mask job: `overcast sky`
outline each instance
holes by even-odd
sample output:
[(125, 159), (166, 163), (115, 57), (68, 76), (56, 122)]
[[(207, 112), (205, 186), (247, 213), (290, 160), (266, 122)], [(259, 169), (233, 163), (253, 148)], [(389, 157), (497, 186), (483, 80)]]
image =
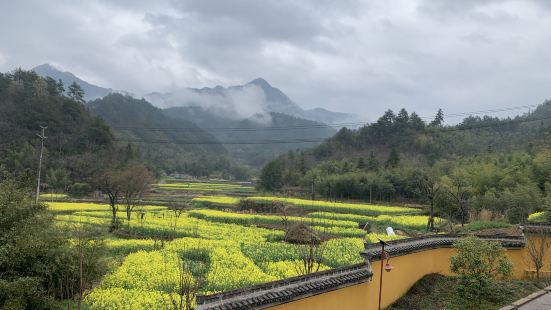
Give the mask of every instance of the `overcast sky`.
[(98, 85), (132, 92), (139, 95), (153, 91), (164, 91), (176, 87), (196, 87), (240, 84), (261, 76), (306, 108), (318, 106), (333, 110), (355, 113), (372, 120), (389, 108), (396, 110), (402, 107), (429, 117), (441, 106), (447, 114), (541, 103), (551, 96), (551, 0), (501, 0), (404, 0), (400, 1), (308, 0), (236, 0), (144, 1), (140, 0), (94, 1), (0, 1), (0, 71), (8, 71), (18, 67), (29, 69), (43, 63), (50, 63)]

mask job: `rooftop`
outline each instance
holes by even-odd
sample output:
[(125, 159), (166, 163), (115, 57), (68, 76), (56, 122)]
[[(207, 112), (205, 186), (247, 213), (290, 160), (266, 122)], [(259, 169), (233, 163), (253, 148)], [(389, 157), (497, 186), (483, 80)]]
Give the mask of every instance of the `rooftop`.
[(217, 294), (202, 296), (197, 296), (198, 310), (220, 310), (243, 309), (262, 309), (296, 300), (345, 287), (365, 282), (371, 279), (372, 274), (368, 262), (334, 269), (267, 283), (260, 284), (242, 289), (224, 292)]
[[(390, 241), (385, 242), (391, 246), (385, 248), (385, 251), (392, 256), (397, 256), (430, 249), (452, 247), (457, 240), (466, 236), (462, 235), (453, 235), (448, 234), (444, 235), (435, 235), (411, 238)], [(478, 237), (481, 239), (486, 240), (499, 241), (505, 248), (521, 248), (525, 246), (526, 242), (524, 236), (504, 236), (499, 235), (495, 236), (490, 236)], [(381, 255), (381, 247), (379, 243), (366, 243), (365, 248), (361, 255), (368, 260), (379, 259)]]

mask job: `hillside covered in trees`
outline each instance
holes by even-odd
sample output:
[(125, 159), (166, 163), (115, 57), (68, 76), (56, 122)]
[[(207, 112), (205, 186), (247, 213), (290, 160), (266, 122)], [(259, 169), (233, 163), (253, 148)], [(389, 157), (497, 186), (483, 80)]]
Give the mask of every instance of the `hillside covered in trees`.
[[(335, 130), (331, 127), (327, 126), (322, 123), (301, 118), (282, 113), (273, 112), (256, 115), (248, 119), (235, 119), (223, 117), (216, 113), (212, 113), (201, 108), (193, 106), (186, 107), (175, 107), (164, 109), (164, 113), (176, 121), (182, 121), (193, 122), (220, 141), (231, 142), (248, 142), (252, 144), (228, 144), (224, 145), (231, 157), (239, 160), (254, 167), (261, 167), (274, 158), (274, 154), (278, 154), (299, 148), (304, 149), (315, 146), (322, 140), (335, 134)], [(270, 143), (276, 141), (292, 141), (292, 143)], [(268, 143), (255, 143), (264, 141)]]
[(87, 103), (90, 110), (103, 119), (111, 126), (117, 142), (137, 150), (141, 158), (157, 171), (166, 173), (177, 172), (198, 176), (206, 176), (218, 174), (222, 177), (244, 179), (250, 177), (250, 169), (230, 158), (227, 151), (214, 136), (199, 127), (193, 122), (183, 119), (176, 119), (168, 116), (160, 109), (155, 107), (146, 101), (115, 93)]
[(343, 128), (334, 136), (318, 146), (304, 152), (290, 152), (267, 164), (261, 172), (259, 187), (267, 191), (301, 192), (305, 195), (321, 196), (326, 199), (359, 199), (367, 201), (405, 202), (429, 204), (442, 216), (460, 222), (466, 222), (470, 219), (495, 219), (506, 218), (513, 222), (523, 222), (530, 212), (545, 210), (551, 205), (551, 185), (548, 181), (551, 177), (551, 101), (538, 106), (533, 112), (513, 118), (502, 119), (488, 116), (469, 116), (457, 125), (445, 126), (443, 112), (439, 111), (434, 119), (428, 124), (414, 113), (409, 114), (404, 108), (397, 114), (389, 110), (375, 122), (355, 130)]
[(12, 73), (0, 74), (0, 144), (0, 169), (10, 172), (25, 182), (35, 182), (41, 143), (41, 139), (36, 135), (40, 133), (40, 126), (47, 126), (44, 153), (44, 181), (54, 188), (64, 188), (73, 183), (87, 180), (98, 169), (97, 160), (101, 154), (111, 152), (114, 146), (112, 131), (103, 120), (89, 112), (83, 104), (82, 95), (78, 86), (70, 85), (67, 89), (67, 96), (63, 95), (65, 88), (63, 84), (50, 78), (43, 79), (33, 72), (17, 70)]

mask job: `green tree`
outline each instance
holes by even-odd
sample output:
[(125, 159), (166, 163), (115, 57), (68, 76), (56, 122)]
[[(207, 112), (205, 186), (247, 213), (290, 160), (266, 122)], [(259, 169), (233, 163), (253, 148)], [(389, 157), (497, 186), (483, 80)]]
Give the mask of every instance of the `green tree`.
[(535, 157), (533, 163), (533, 172), (536, 180), (541, 189), (544, 189), (544, 184), (547, 182), (551, 182), (551, 150), (545, 150), (538, 153)]
[(45, 180), (51, 190), (56, 191), (60, 190), (65, 191), (70, 183), (69, 172), (65, 169), (61, 168), (59, 169), (49, 168), (46, 173)]
[(360, 157), (358, 160), (358, 162), (356, 166), (357, 169), (360, 170), (364, 170), (366, 166), (364, 161), (363, 157)]
[(57, 83), (54, 79), (50, 77), (46, 77), (47, 88), (47, 92), (48, 92), (50, 96), (59, 96), (63, 93), (59, 91), (59, 89)]
[(377, 171), (379, 168), (379, 163), (373, 151), (371, 151), (368, 158), (367, 165), (367, 169), (370, 171)]
[(403, 108), (398, 112), (398, 113), (395, 119), (395, 125), (396, 125), (398, 130), (402, 130), (406, 128), (409, 122), (409, 115), (407, 111)]
[(299, 165), (299, 170), (301, 174), (301, 176), (303, 176), (305, 175), (307, 170), (306, 165), (305, 153), (304, 155), (303, 151), (300, 156)]
[[(4, 179), (0, 184), (0, 309), (55, 309), (59, 306), (55, 299), (68, 299), (78, 296), (81, 288), (90, 287), (93, 282), (97, 281), (99, 276), (103, 272), (98, 259), (92, 258), (86, 250), (72, 246), (67, 238), (68, 233), (57, 228), (51, 215), (47, 210), (45, 205), (35, 203), (26, 190), (13, 181)], [(86, 262), (80, 261), (78, 257), (87, 258)]]
[(400, 162), (400, 157), (398, 151), (394, 148), (392, 148), (389, 154), (389, 156), (385, 164), (386, 167), (394, 168), (398, 166)]
[(457, 289), (458, 295), (474, 309), (478, 309), (485, 299), (491, 298), (496, 289), (495, 280), (501, 277), (507, 277), (511, 275), (514, 267), (500, 243), (495, 241), (490, 242), (481, 240), (475, 237), (467, 237), (457, 241), (454, 246), (457, 250), (457, 255), (450, 257), (451, 267), (451, 271), (459, 275), (459, 284)]
[(421, 130), (425, 128), (425, 122), (421, 119), (417, 113), (413, 112), (410, 114), (409, 121), (410, 127), (416, 130)]
[(524, 223), (527, 219), (529, 214), (536, 210), (540, 206), (542, 201), (540, 192), (535, 185), (525, 184), (519, 184), (514, 188), (505, 190), (502, 195), (501, 201), (506, 207), (508, 220), (512, 223)]
[(69, 86), (68, 91), (68, 96), (75, 101), (80, 103), (84, 103), (84, 90), (75, 82), (74, 82)]
[(441, 126), (444, 120), (444, 114), (442, 109), (438, 109), (438, 110), (433, 121), (428, 125), (431, 127), (436, 127)]
[(56, 86), (57, 90), (57, 94), (58, 92), (59, 96), (62, 96), (65, 92), (65, 88), (62, 80), (60, 79), (58, 79)]
[(261, 172), (259, 184), (260, 189), (268, 191), (277, 191), (281, 189), (283, 185), (283, 173), (282, 164), (278, 161), (272, 161), (263, 168)]

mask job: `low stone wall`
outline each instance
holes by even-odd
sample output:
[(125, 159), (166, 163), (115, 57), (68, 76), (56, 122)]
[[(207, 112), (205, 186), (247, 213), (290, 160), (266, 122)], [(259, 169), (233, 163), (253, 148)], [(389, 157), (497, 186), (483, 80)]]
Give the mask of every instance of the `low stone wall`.
[[(366, 259), (366, 263), (359, 264), (268, 283), (261, 284), (247, 288), (206, 296), (198, 296), (199, 309), (253, 309), (294, 310), (357, 309), (368, 310), (377, 309), (378, 305), (381, 254), (379, 244), (367, 244), (361, 254)], [(386, 249), (391, 257), (392, 272), (383, 272), (382, 308), (389, 306), (406, 293), (421, 278), (429, 274), (438, 273), (444, 275), (451, 275), (449, 258), (457, 253), (453, 246), (454, 242), (465, 236), (455, 235), (433, 235), (429, 236), (389, 241)], [(525, 226), (525, 235), (508, 237), (500, 236), (485, 236), (480, 238), (487, 240), (499, 241), (507, 250), (507, 254), (515, 266), (514, 278), (520, 279), (528, 277), (531, 271), (527, 243), (537, 240), (551, 243), (551, 226), (547, 225)], [(546, 258), (544, 272), (551, 272), (551, 248)]]

